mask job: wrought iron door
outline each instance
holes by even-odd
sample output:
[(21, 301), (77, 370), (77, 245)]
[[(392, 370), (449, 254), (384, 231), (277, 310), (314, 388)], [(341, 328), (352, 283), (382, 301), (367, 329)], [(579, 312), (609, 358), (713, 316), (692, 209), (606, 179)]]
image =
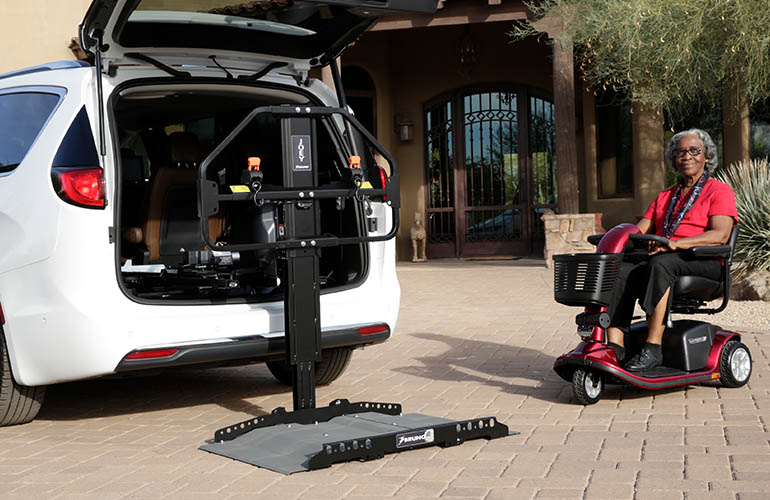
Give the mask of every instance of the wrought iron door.
[(542, 224), (538, 218), (544, 209), (555, 206), (555, 191), (553, 105), (547, 100), (529, 95), (525, 88), (496, 89), (461, 92), (441, 99), (425, 107), (426, 172), (427, 176), (426, 202), (428, 221), (428, 252), (433, 257), (500, 255), (526, 255), (542, 245)]
[(443, 100), (426, 109), (425, 116), (426, 123), (427, 181), (427, 229), (429, 246), (438, 248), (442, 257), (454, 256), (456, 252), (456, 233), (454, 156), (453, 105), (451, 100)]
[(531, 199), (530, 206), (532, 225), (532, 252), (538, 254), (542, 251), (544, 243), (544, 230), (541, 218), (546, 209), (555, 210), (557, 200), (555, 127), (554, 122), (554, 104), (545, 98), (530, 96), (529, 101), (528, 160), (530, 164), (528, 169), (531, 173)]
[(462, 230), (459, 240), (459, 256), (511, 253), (521, 246), (521, 239), (526, 230), (522, 223), (522, 198), (520, 190), (521, 182), (519, 127), (519, 95), (513, 91), (472, 92), (462, 96), (462, 133), (463, 143), (462, 179), (464, 196), (458, 200), (458, 222)]

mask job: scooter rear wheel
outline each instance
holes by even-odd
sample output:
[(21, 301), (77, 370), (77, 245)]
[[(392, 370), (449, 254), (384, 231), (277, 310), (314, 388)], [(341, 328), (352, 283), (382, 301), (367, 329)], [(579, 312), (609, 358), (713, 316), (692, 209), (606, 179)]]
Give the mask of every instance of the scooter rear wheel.
[(732, 340), (723, 347), (720, 359), (720, 382), (723, 386), (733, 388), (740, 387), (746, 384), (750, 378), (752, 370), (752, 361), (749, 349), (742, 343), (736, 340)]
[(582, 368), (577, 368), (573, 374), (572, 381), (572, 385), (573, 393), (578, 402), (584, 405), (590, 405), (598, 402), (604, 389), (604, 382), (601, 374), (596, 371)]

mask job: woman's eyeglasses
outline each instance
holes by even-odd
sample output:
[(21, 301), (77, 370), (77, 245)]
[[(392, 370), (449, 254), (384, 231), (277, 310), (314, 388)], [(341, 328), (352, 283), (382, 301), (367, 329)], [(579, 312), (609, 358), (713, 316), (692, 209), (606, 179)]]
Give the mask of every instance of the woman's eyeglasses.
[(701, 154), (704, 151), (700, 148), (696, 147), (691, 147), (688, 149), (674, 149), (673, 152), (675, 159), (683, 156), (688, 153), (691, 157), (695, 157)]

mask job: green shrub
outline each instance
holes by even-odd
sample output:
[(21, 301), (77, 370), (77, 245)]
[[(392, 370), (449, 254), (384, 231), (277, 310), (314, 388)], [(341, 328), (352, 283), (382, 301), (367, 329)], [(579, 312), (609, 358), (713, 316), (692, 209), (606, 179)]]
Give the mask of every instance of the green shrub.
[(740, 273), (751, 269), (764, 270), (770, 270), (770, 164), (767, 159), (757, 159), (749, 161), (743, 161), (733, 164), (717, 174), (717, 178), (730, 185), (735, 192), (737, 208), (740, 221), (740, 230), (734, 260), (733, 268)]

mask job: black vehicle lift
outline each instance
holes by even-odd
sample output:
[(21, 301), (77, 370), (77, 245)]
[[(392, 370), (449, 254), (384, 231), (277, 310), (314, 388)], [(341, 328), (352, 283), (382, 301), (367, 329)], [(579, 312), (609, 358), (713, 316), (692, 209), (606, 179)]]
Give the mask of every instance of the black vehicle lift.
[[(253, 418), (216, 431), (213, 443), (200, 447), (207, 451), (284, 473), (328, 467), (334, 463), (356, 459), (371, 460), (389, 453), (426, 446), (454, 446), (471, 439), (509, 436), (508, 428), (493, 417), (457, 421), (417, 414), (402, 414), (401, 404), (374, 402), (351, 403), (345, 399), (335, 400), (328, 407), (316, 408), (315, 381), (315, 363), (321, 361), (320, 296), (319, 262), (321, 248), (388, 240), (396, 235), (399, 222), (399, 179), (395, 160), (345, 108), (303, 106), (262, 106), (253, 110), (200, 165), (199, 210), (203, 240), (211, 248), (227, 251), (278, 249), (285, 256), (284, 287), (284, 306), (287, 362), (293, 369), (293, 413), (279, 407), (269, 415)], [(256, 160), (241, 179), (249, 188), (243, 192), (220, 192), (219, 183), (208, 180), (207, 171), (212, 162), (256, 116), (267, 113), (280, 120), (283, 146), (283, 186), (266, 186)], [(319, 186), (316, 147), (316, 127), (335, 117), (344, 120), (349, 149), (353, 152), (350, 127), (356, 130), (391, 164), (391, 174), (383, 188), (364, 187), (363, 174), (353, 155), (344, 183)], [(208, 232), (208, 219), (219, 211), (220, 202), (252, 201), (259, 206), (273, 203), (282, 209), (285, 238), (271, 242), (225, 245), (214, 245)], [(358, 201), (384, 196), (392, 212), (393, 226), (387, 234), (346, 237), (321, 233), (319, 200), (336, 199), (339, 205), (350, 198)], [(339, 71), (333, 71), (340, 91)]]

